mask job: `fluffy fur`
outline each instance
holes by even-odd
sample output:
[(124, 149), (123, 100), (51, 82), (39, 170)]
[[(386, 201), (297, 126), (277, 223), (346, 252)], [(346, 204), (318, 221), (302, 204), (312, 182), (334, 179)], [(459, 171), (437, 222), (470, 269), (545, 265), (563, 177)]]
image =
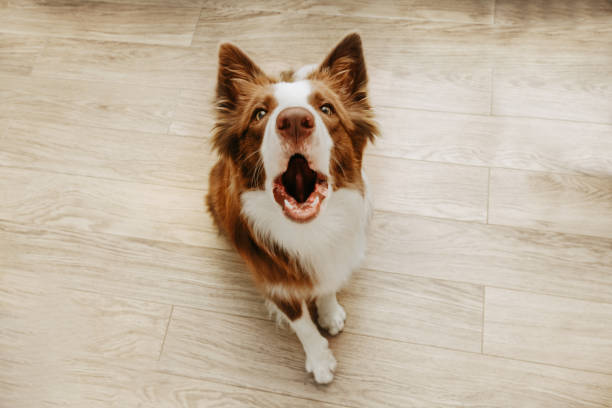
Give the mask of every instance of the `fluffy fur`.
[[(219, 52), (219, 67), (216, 99), (217, 119), (212, 143), (219, 154), (219, 160), (211, 172), (207, 205), (218, 227), (229, 239), (245, 261), (269, 306), (287, 321), (303, 345), (306, 355), (306, 371), (312, 372), (318, 384), (332, 381), (336, 362), (325, 339), (312, 321), (308, 305), (317, 306), (318, 324), (334, 336), (343, 329), (346, 313), (336, 300), (336, 293), (348, 280), (352, 270), (359, 265), (365, 251), (366, 239), (365, 233), (370, 211), (366, 180), (361, 168), (364, 149), (377, 133), (367, 95), (367, 77), (360, 36), (351, 33), (338, 44), (319, 66), (307, 66), (294, 73), (282, 73), (279, 79), (268, 76), (238, 48), (231, 44), (221, 44)], [(326, 195), (315, 201), (316, 215), (304, 222), (290, 217), (298, 204), (275, 200), (275, 189), (296, 155), (308, 162), (308, 172), (317, 172), (317, 183), (325, 187)], [(291, 138), (282, 135), (279, 115), (289, 108), (313, 119), (307, 136)]]

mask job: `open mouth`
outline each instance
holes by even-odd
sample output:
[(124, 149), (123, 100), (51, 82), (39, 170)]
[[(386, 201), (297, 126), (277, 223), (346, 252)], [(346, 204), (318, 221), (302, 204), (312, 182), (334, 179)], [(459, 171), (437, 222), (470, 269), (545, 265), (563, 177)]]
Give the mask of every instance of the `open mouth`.
[(307, 159), (303, 156), (299, 154), (295, 154), (290, 159), (286, 171), (275, 179), (273, 185), (273, 192), (275, 200), (282, 208), (285, 215), (293, 221), (302, 223), (310, 221), (317, 216), (320, 210), (322, 202), (328, 195), (328, 186), (326, 177), (322, 174), (317, 172), (309, 167)]

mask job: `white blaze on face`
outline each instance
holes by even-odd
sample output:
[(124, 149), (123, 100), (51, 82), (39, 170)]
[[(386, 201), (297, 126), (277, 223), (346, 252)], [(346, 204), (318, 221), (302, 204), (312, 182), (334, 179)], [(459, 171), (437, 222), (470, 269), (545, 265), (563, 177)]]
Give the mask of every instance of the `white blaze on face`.
[[(274, 85), (274, 95), (278, 105), (270, 115), (267, 123), (261, 148), (261, 152), (266, 176), (266, 190), (272, 195), (272, 183), (275, 178), (286, 171), (289, 159), (294, 153), (300, 153), (307, 158), (312, 169), (328, 177), (330, 176), (330, 164), (331, 150), (333, 143), (328, 131), (318, 111), (311, 106), (308, 101), (312, 88), (308, 79), (295, 82), (281, 82)], [(283, 141), (276, 128), (276, 120), (280, 112), (289, 107), (301, 107), (310, 111), (315, 119), (315, 129), (302, 147), (303, 151), (296, 151), (294, 145), (293, 147)]]

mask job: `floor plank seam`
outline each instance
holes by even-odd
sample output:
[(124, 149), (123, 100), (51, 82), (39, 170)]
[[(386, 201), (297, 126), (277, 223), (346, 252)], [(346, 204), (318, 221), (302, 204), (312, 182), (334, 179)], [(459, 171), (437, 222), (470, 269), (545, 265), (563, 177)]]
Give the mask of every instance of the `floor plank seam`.
[(482, 289), (482, 310), (481, 331), (481, 346), (480, 353), (484, 355), (484, 343), (485, 321), (485, 317), (486, 295), (486, 287), (488, 286), (483, 286)]
[[(19, 166), (0, 164), (0, 169), (4, 168), (9, 169), (23, 170), (40, 173), (47, 173), (60, 175), (78, 178), (78, 177), (89, 178), (98, 180), (109, 181), (118, 183), (122, 183), (150, 186), (165, 187), (180, 190), (201, 192), (203, 194), (207, 192), (207, 188), (195, 188), (176, 185), (156, 183), (117, 178), (104, 177), (86, 174), (70, 173), (50, 169), (40, 168), (32, 168), (23, 166)], [(205, 208), (203, 204), (202, 208)]]
[(202, 6), (198, 15), (193, 32), (191, 38), (188, 48), (196, 49), (199, 47), (194, 47), (193, 44), (194, 40), (202, 19), (202, 15), (207, 7), (203, 6)]
[(588, 373), (606, 376), (612, 381), (612, 373), (608, 372), (604, 372), (595, 370), (572, 367), (563, 366), (555, 364), (545, 362), (528, 360), (519, 359), (511, 357), (493, 354), (486, 353), (481, 354), (484, 356), (506, 360), (514, 361), (524, 363), (556, 368), (559, 369)]
[(487, 182), (488, 180), (487, 193), (486, 216), (486, 224), (489, 225), (490, 204), (491, 198), (491, 169), (489, 166), (488, 171), (488, 175)]
[(159, 42), (152, 42), (129, 40), (113, 39), (111, 40), (107, 39), (103, 40), (99, 38), (94, 38), (55, 33), (49, 34), (42, 34), (35, 32), (13, 31), (0, 29), (0, 34), (15, 35), (19, 35), (31, 37), (44, 37), (48, 39), (60, 39), (75, 40), (98, 41), (116, 42), (118, 43), (151, 46), (185, 47), (189, 47), (189, 44), (174, 44)]
[(189, 44), (186, 45), (186, 47), (191, 48), (196, 34), (198, 29), (204, 7), (200, 5), (197, 19), (195, 21), (192, 32), (191, 33), (191, 37), (189, 41)]
[(415, 112), (426, 112), (448, 114), (455, 115), (472, 116), (488, 118), (494, 117), (503, 118), (510, 118), (523, 119), (538, 120), (552, 122), (563, 122), (579, 124), (586, 124), (607, 126), (612, 126), (612, 122), (602, 122), (578, 120), (533, 116), (498, 114), (494, 114), (470, 112), (466, 112), (446, 110), (439, 110), (402, 106), (390, 105), (379, 103), (373, 109), (380, 108), (399, 110), (407, 110)]
[[(172, 109), (170, 110), (171, 114), (170, 113), (171, 118), (168, 123), (165, 134), (167, 136), (171, 136), (171, 130), (172, 126), (175, 122), (176, 116), (181, 99), (182, 95), (183, 95), (184, 91), (183, 89), (179, 89), (179, 91), (173, 105)], [(205, 140), (204, 136), (202, 139), (204, 139)]]
[[(88, 128), (102, 130), (107, 130), (117, 132), (130, 132), (153, 137), (185, 138), (202, 141), (206, 141), (211, 137), (207, 136), (200, 136), (189, 134), (158, 132), (136, 131), (131, 129), (107, 127), (98, 126), (89, 124), (66, 123), (60, 122), (48, 122), (40, 120), (25, 121), (19, 119), (9, 118), (11, 125), (19, 123), (20, 124), (48, 124), (52, 126), (54, 125), (63, 127)], [(33, 78), (38, 78), (34, 76)]]
[(497, 0), (493, 0), (492, 3), (492, 24), (495, 25), (496, 25), (496, 4)]
[(494, 82), (495, 84), (494, 77), (494, 67), (491, 67), (490, 82), (490, 93), (489, 91), (490, 99), (489, 112), (489, 116), (493, 116), (493, 112), (494, 94)]
[(229, 10), (242, 12), (263, 13), (273, 13), (283, 15), (288, 15), (292, 13), (296, 15), (302, 15), (326, 17), (331, 17), (348, 18), (370, 20), (384, 20), (394, 22), (400, 22), (402, 21), (420, 23), (449, 23), (465, 25), (486, 26), (492, 26), (492, 22), (482, 22), (447, 19), (435, 19), (408, 17), (380, 16), (381, 15), (371, 16), (357, 14), (359, 15), (344, 13), (332, 13), (314, 12), (306, 10), (293, 10), (291, 11), (257, 7), (258, 8), (248, 8), (232, 6), (209, 6), (203, 6), (203, 10), (207, 9), (212, 10)]
[(160, 361), (163, 353), (166, 340), (168, 334), (169, 328), (174, 310), (174, 306), (172, 303), (170, 310), (169, 317), (168, 315), (168, 320), (162, 341), (159, 354), (157, 361)]

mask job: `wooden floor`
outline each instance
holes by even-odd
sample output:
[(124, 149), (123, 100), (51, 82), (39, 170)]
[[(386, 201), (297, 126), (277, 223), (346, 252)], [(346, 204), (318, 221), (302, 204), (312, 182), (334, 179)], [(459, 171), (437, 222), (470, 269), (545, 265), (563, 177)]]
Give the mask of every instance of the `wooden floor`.
[[(0, 0), (0, 408), (89, 407), (612, 407), (612, 2), (605, 0), (515, 0), (367, 1), (227, 0)], [(274, 326), (239, 259), (216, 233), (202, 203), (213, 158), (208, 145), (218, 42), (234, 40), (271, 73), (317, 61), (346, 33), (356, 29), (362, 33), (371, 79), (371, 94), (383, 135), (368, 151), (366, 163), (376, 201), (367, 259), (339, 298), (349, 313), (345, 332), (329, 341), (339, 361), (335, 383), (318, 387), (304, 370), (304, 355), (294, 334)]]

